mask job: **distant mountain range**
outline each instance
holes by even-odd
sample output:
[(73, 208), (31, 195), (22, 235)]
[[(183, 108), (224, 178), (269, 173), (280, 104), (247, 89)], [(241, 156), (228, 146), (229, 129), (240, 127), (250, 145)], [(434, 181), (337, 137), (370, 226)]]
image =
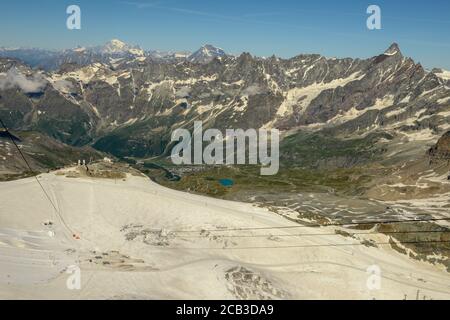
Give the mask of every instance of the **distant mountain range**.
[(58, 69), (63, 65), (69, 63), (73, 63), (84, 66), (94, 63), (109, 63), (114, 64), (124, 60), (136, 59), (143, 60), (147, 58), (165, 61), (173, 61), (186, 59), (191, 62), (207, 63), (216, 57), (225, 56), (226, 54), (222, 49), (209, 45), (205, 45), (201, 48), (192, 54), (188, 51), (182, 52), (166, 52), (154, 50), (145, 51), (138, 46), (128, 44), (117, 39), (114, 39), (101, 46), (87, 47), (78, 47), (73, 49), (59, 50), (50, 50), (35, 48), (0, 48), (0, 57), (16, 58), (34, 68), (41, 68), (48, 71), (53, 71)]
[[(297, 141), (310, 144), (315, 142), (305, 139), (305, 133), (319, 135), (330, 141), (369, 137), (370, 144), (409, 142), (423, 141), (423, 147), (419, 151), (423, 153), (450, 129), (450, 72), (439, 69), (428, 71), (410, 58), (404, 57), (398, 45), (393, 43), (385, 52), (368, 59), (348, 58), (341, 59), (327, 58), (317, 54), (302, 54), (289, 59), (255, 57), (248, 53), (234, 56), (207, 44), (194, 53), (146, 51), (114, 39), (103, 46), (57, 51), (37, 49), (0, 49), (0, 106), (0, 117), (15, 131), (37, 131), (70, 146), (90, 146), (116, 156), (142, 158), (165, 155), (170, 151), (170, 132), (179, 127), (191, 128), (194, 120), (203, 120), (205, 127), (223, 128), (279, 128), (290, 140), (282, 155), (291, 162), (304, 164), (303, 158), (291, 145)], [(346, 156), (337, 151), (328, 155), (334, 165), (347, 166), (364, 160), (359, 151)], [(317, 165), (316, 160), (306, 162), (311, 165)], [(46, 69), (39, 72), (36, 67)]]

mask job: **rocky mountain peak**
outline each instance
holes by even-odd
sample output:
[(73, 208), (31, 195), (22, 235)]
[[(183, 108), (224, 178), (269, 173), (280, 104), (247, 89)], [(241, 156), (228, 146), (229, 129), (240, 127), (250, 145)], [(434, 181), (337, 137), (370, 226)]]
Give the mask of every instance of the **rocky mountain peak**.
[(143, 50), (138, 46), (133, 46), (126, 43), (120, 40), (116, 39), (112, 39), (104, 45), (98, 48), (98, 51), (102, 53), (103, 54), (130, 54), (136, 56), (142, 56), (145, 54)]
[(199, 49), (188, 57), (188, 60), (195, 63), (207, 63), (218, 57), (226, 56), (226, 52), (222, 49), (209, 44), (205, 44)]
[(391, 56), (399, 55), (401, 56), (402, 54), (399, 45), (397, 43), (393, 43), (384, 53), (384, 55)]

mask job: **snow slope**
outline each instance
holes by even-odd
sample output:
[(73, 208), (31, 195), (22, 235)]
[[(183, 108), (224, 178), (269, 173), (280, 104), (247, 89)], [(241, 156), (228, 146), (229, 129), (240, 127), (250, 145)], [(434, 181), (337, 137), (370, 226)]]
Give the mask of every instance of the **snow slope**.
[[(339, 299), (404, 299), (415, 299), (417, 294), (435, 299), (450, 299), (450, 275), (432, 265), (412, 260), (385, 246), (378, 248), (360, 246), (356, 240), (333, 235), (334, 228), (284, 228), (298, 225), (264, 209), (241, 203), (223, 201), (166, 189), (140, 176), (129, 175), (125, 181), (87, 178), (70, 178), (54, 173), (39, 176), (40, 181), (59, 210), (59, 216), (52, 208), (33, 178), (0, 184), (0, 298), (125, 299), (231, 299), (240, 298), (263, 299)], [(66, 284), (69, 274), (65, 273), (66, 268), (75, 264), (81, 267), (81, 290), (68, 290)], [(373, 265), (380, 266), (382, 278), (380, 290), (369, 290), (367, 268)], [(387, 242), (386, 236), (377, 236), (376, 241)], [(253, 230), (217, 230), (253, 227)], [(338, 243), (346, 246), (334, 247), (329, 245)]]

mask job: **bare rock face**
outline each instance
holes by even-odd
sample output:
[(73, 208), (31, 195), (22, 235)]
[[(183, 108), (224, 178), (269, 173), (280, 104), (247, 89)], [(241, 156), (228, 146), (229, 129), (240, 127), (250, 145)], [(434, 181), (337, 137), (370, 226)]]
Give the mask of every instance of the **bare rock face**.
[(429, 155), (435, 158), (440, 159), (450, 159), (450, 131), (449, 131), (443, 135), (439, 140), (436, 145), (429, 150)]

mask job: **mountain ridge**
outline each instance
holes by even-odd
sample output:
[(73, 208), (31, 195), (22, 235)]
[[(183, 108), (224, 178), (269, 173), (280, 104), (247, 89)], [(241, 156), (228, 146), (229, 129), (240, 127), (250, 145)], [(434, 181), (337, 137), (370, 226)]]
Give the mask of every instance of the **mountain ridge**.
[[(80, 146), (91, 144), (102, 150), (120, 156), (155, 156), (165, 154), (170, 146), (170, 132), (179, 127), (191, 128), (193, 119), (204, 121), (205, 125), (225, 129), (230, 126), (240, 128), (277, 128), (287, 133), (294, 130), (327, 131), (339, 135), (363, 135), (380, 130), (400, 135), (411, 141), (415, 139), (436, 140), (448, 128), (450, 103), (448, 81), (440, 75), (442, 70), (427, 71), (419, 64), (404, 56), (395, 42), (383, 53), (368, 59), (329, 59), (317, 54), (301, 54), (289, 59), (255, 57), (250, 54), (212, 56), (206, 61), (192, 62), (187, 58), (163, 60), (150, 57), (123, 56), (114, 61), (97, 62), (86, 65), (66, 62), (59, 71), (41, 72), (43, 91), (31, 94), (23, 91), (18, 81), (4, 76), (14, 67), (29, 82), (35, 81), (37, 71), (16, 60), (7, 58), (0, 59), (0, 84), (11, 80), (15, 85), (4, 86), (0, 93), (0, 114), (14, 130), (37, 130), (70, 145)], [(118, 43), (118, 51), (125, 48), (123, 43)]]

